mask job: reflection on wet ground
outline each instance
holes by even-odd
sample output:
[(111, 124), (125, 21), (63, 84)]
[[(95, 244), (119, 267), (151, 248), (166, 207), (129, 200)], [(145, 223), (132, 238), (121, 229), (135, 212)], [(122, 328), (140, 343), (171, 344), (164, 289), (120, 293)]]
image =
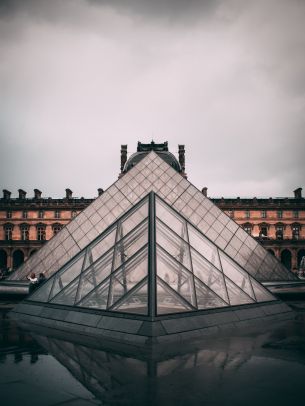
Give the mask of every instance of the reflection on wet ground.
[(0, 332), (0, 373), (1, 401), (5, 405), (115, 405), (245, 405), (288, 405), (302, 400), (305, 377), (305, 310), (298, 310), (295, 321), (279, 325), (271, 331), (233, 337), (220, 337), (212, 339), (203, 339), (186, 346), (181, 344), (171, 348), (171, 353), (161, 353), (157, 356), (145, 356), (141, 354), (107, 350), (103, 345), (93, 347), (72, 339), (59, 338), (52, 334), (42, 335), (36, 332), (31, 334), (21, 329), (3, 315)]

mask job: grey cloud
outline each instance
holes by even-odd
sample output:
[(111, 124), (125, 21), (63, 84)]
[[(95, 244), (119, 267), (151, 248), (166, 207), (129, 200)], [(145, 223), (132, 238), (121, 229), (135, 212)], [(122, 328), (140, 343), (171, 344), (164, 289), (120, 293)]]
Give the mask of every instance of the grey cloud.
[[(199, 187), (208, 186), (211, 195), (285, 195), (298, 186), (305, 186), (304, 169), (304, 62), (305, 48), (303, 27), (305, 2), (296, 1), (272, 0), (254, 2), (237, 0), (221, 1), (126, 1), (60, 0), (46, 1), (6, 1), (0, 2), (0, 77), (1, 185), (13, 190), (21, 186), (30, 190), (38, 186), (47, 195), (61, 196), (65, 187), (71, 187), (78, 196), (94, 196), (98, 187), (108, 187), (118, 175), (120, 144), (127, 143), (130, 153), (134, 151), (138, 140), (145, 142), (169, 140), (170, 149), (175, 152), (179, 142), (186, 145), (186, 161), (189, 178)], [(14, 168), (9, 169), (14, 156)]]

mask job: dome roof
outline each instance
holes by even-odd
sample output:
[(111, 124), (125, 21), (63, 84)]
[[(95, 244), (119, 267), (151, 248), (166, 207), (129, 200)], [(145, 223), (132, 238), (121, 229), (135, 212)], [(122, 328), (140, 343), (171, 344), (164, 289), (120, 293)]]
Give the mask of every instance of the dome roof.
[[(155, 153), (159, 156), (167, 163), (175, 169), (176, 171), (181, 172), (181, 167), (178, 161), (172, 153), (168, 151), (162, 151), (156, 150)], [(150, 151), (142, 151), (132, 154), (125, 164), (124, 169), (123, 171), (126, 172), (134, 166), (139, 162), (153, 150), (152, 148)]]

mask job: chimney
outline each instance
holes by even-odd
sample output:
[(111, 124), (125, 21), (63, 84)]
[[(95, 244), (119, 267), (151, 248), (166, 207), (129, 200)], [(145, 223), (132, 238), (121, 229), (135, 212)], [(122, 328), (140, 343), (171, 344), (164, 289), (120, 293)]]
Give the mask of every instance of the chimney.
[(68, 199), (72, 199), (72, 193), (73, 195), (72, 189), (71, 191), (68, 187), (67, 189), (65, 189), (66, 194), (66, 198)]
[(98, 188), (98, 196), (101, 196), (104, 192), (105, 191), (101, 188)]
[(9, 200), (11, 196), (11, 192), (5, 189), (3, 189), (3, 199)]
[(36, 189), (34, 189), (34, 198), (36, 199), (40, 199), (41, 197), (42, 192), (40, 190)]
[(121, 173), (123, 172), (124, 166), (127, 160), (127, 145), (121, 145)]
[(301, 199), (302, 197), (302, 188), (296, 188), (298, 189), (294, 190), (294, 197), (297, 199)]
[(19, 199), (25, 199), (26, 198), (26, 194), (27, 192), (21, 189), (18, 189), (19, 197)]
[(202, 188), (202, 193), (206, 198), (207, 196), (207, 192), (208, 188), (207, 187), (203, 187), (205, 188)]
[(183, 145), (178, 145), (179, 162), (180, 165), (183, 173), (185, 172), (185, 146)]

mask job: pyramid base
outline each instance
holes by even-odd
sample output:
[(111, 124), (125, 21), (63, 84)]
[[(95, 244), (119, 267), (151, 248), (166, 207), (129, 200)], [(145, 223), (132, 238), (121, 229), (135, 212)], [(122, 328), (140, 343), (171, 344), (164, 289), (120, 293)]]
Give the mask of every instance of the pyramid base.
[(258, 329), (269, 330), (272, 323), (295, 319), (295, 313), (291, 308), (281, 301), (276, 301), (208, 310), (170, 315), (160, 316), (151, 321), (148, 317), (129, 314), (116, 314), (107, 312), (84, 309), (79, 310), (66, 306), (46, 305), (24, 301), (16, 306), (9, 314), (10, 318), (14, 319), (25, 328), (38, 330), (42, 328), (56, 330), (65, 334), (85, 336), (115, 345), (115, 343), (125, 344), (130, 346), (146, 348), (202, 338), (208, 336), (218, 336), (222, 334), (233, 334), (237, 331), (249, 333), (251, 329)]

